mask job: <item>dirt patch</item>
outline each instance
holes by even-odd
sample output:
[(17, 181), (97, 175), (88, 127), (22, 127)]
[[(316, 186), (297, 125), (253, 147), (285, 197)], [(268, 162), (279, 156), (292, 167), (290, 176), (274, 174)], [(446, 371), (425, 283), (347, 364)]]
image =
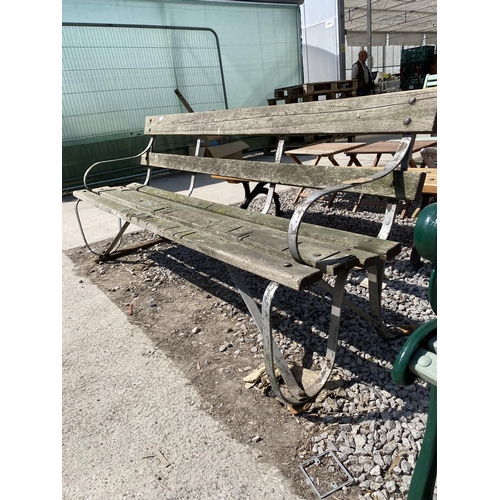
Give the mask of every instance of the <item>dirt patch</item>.
[[(225, 426), (229, 434), (238, 441), (248, 445), (256, 457), (279, 468), (293, 483), (297, 494), (306, 499), (318, 499), (298, 465), (316, 454), (312, 452), (311, 436), (322, 432), (325, 427), (322, 416), (318, 412), (320, 406), (314, 404), (305, 411), (297, 413), (288, 409), (268, 394), (268, 387), (261, 381), (251, 388), (246, 388), (243, 378), (264, 364), (263, 352), (258, 329), (250, 316), (225, 267), (218, 262), (195, 252), (165, 242), (107, 262), (101, 262), (83, 246), (66, 252), (75, 265), (75, 271), (84, 280), (88, 280), (97, 285), (127, 316), (130, 322), (140, 327), (152, 341), (156, 349), (161, 349), (180, 367), (186, 377), (202, 396), (204, 410)], [(155, 236), (144, 232), (125, 235), (122, 247), (148, 241)], [(359, 487), (353, 485), (334, 494), (336, 498), (344, 500), (356, 499), (363, 493)], [(332, 381), (322, 393), (323, 398), (342, 390), (341, 383)], [(266, 283), (253, 279), (251, 289), (255, 297), (261, 297)], [(109, 241), (96, 243), (93, 247), (97, 253), (103, 252)]]

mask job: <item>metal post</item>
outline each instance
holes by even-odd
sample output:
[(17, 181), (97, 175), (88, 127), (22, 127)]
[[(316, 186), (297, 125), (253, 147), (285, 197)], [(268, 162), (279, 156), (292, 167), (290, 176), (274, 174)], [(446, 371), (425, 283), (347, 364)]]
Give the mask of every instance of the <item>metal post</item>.
[(336, 4), (337, 12), (336, 11), (338, 34), (337, 32), (339, 52), (338, 63), (339, 80), (346, 80), (346, 66), (345, 43), (345, 19), (344, 4), (344, 0), (337, 0)]
[(368, 66), (371, 72), (372, 66), (372, 25), (371, 4), (371, 0), (368, 0), (367, 5), (367, 42), (368, 62)]

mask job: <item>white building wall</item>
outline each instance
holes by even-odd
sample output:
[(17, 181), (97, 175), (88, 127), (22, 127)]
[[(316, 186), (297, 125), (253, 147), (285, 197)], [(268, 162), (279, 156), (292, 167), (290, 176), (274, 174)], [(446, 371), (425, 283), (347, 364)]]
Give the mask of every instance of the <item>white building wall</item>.
[(341, 48), (339, 47), (338, 20), (336, 12), (337, 8), (337, 0), (316, 0), (312, 2), (306, 2), (301, 6), (302, 50), (304, 81), (307, 83), (340, 80), (340, 60)]

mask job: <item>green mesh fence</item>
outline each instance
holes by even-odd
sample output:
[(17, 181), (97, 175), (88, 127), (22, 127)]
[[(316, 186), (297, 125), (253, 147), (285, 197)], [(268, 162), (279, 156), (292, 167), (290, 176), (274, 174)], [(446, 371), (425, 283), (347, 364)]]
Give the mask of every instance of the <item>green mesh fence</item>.
[[(80, 187), (83, 174), (90, 165), (97, 161), (136, 155), (147, 145), (148, 138), (143, 135), (145, 116), (188, 112), (175, 92), (176, 88), (196, 112), (228, 108), (218, 40), (215, 32), (210, 29), (121, 25), (63, 23), (62, 126), (62, 168), (63, 192)], [(89, 180), (95, 184), (103, 183), (110, 179), (130, 179), (145, 171), (137, 168), (139, 159), (117, 163), (102, 169)], [(167, 138), (155, 146), (175, 153), (183, 153), (187, 147), (184, 138)]]

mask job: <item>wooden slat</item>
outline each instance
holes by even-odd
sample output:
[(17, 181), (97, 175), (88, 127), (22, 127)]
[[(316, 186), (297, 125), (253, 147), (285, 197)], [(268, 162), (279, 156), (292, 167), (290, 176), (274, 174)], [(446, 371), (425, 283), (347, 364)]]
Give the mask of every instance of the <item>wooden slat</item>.
[[(254, 250), (260, 249), (288, 262), (290, 258), (287, 241), (287, 233), (285, 228), (270, 228), (265, 225), (266, 221), (269, 217), (261, 215), (257, 220), (250, 221), (224, 214), (223, 205), (219, 205), (219, 211), (207, 210), (207, 207), (197, 207), (182, 202), (190, 199), (183, 195), (177, 197), (177, 201), (148, 194), (140, 190), (130, 189), (122, 189), (118, 190), (108, 189), (101, 191), (101, 195), (116, 202), (122, 203), (132, 209), (140, 210), (172, 223), (172, 228), (179, 227), (188, 228), (197, 232), (204, 232), (223, 241), (237, 242)], [(320, 269), (325, 273), (333, 275), (337, 273), (338, 269), (330, 264), (332, 259), (344, 259), (353, 253), (350, 247), (334, 240), (323, 243), (311, 238), (305, 237), (299, 240), (301, 254), (305, 262), (311, 266)], [(371, 264), (376, 260), (373, 254), (358, 250), (359, 257), (358, 264), (365, 263)], [(235, 209), (233, 215), (244, 213), (241, 209)], [(339, 266), (343, 270), (345, 266)]]
[[(331, 165), (309, 165), (279, 164), (268, 162), (187, 156), (149, 153), (149, 165), (153, 167), (167, 168), (189, 172), (201, 173), (236, 179), (243, 179), (256, 182), (266, 182), (289, 186), (319, 189), (323, 189), (339, 185), (351, 179), (361, 179), (374, 174), (370, 168), (354, 167), (342, 167)], [(350, 192), (362, 192), (368, 195), (389, 198), (413, 200), (418, 196), (423, 177), (419, 174), (414, 172), (395, 172), (377, 181), (349, 189)], [(143, 160), (141, 164), (145, 165), (147, 161)]]
[(425, 172), (425, 179), (424, 184), (422, 190), (422, 194), (432, 194), (437, 195), (437, 168), (420, 168), (409, 168), (408, 170), (412, 172), (416, 172), (418, 173)]
[[(425, 175), (425, 177), (422, 189), (422, 194), (437, 194), (437, 168), (411, 167), (408, 169), (408, 173), (412, 174)], [(373, 173), (382, 169), (384, 167), (367, 167), (367, 170)], [(414, 200), (412, 197), (412, 201)]]
[[(399, 254), (401, 247), (399, 243), (336, 229), (305, 223), (301, 223), (300, 234), (304, 237), (310, 238), (316, 241), (328, 242), (333, 241), (340, 245), (347, 246), (352, 249), (363, 267), (374, 262), (369, 260), (375, 255), (381, 256), (382, 259), (387, 260)], [(288, 231), (289, 220), (284, 218), (266, 215), (258, 212), (243, 210), (236, 207), (228, 206), (151, 187), (142, 185), (138, 183), (133, 183), (126, 187), (111, 188), (107, 187), (96, 189), (96, 193), (102, 193), (107, 190), (119, 192), (128, 189), (134, 189), (142, 193), (147, 194), (166, 201), (170, 200), (203, 210), (208, 213), (220, 214), (242, 220), (251, 222), (284, 232)], [(85, 190), (74, 192), (75, 197), (86, 200), (94, 204), (99, 208), (110, 213), (115, 213), (123, 209), (123, 203), (116, 202), (109, 198), (104, 202), (102, 197)]]
[[(300, 234), (305, 238), (309, 238), (316, 242), (335, 242), (335, 244), (351, 248), (362, 265), (366, 266), (373, 263), (373, 255), (381, 256), (385, 260), (394, 256), (400, 252), (400, 244), (398, 243), (336, 229), (305, 223), (301, 223)], [(290, 220), (263, 214), (259, 212), (244, 210), (234, 207), (186, 196), (134, 183), (126, 187), (150, 194), (163, 200), (171, 200), (177, 203), (182, 203), (190, 207), (197, 207), (209, 213), (220, 214), (237, 219), (239, 221), (245, 221), (287, 233)]]
[(319, 155), (323, 156), (336, 155), (351, 150), (365, 146), (367, 142), (325, 142), (323, 143), (318, 143), (304, 146), (297, 149), (290, 149), (285, 151), (285, 155), (294, 155), (298, 156), (305, 155), (317, 156)]
[[(230, 241), (219, 237), (206, 231), (197, 231), (188, 225), (184, 225), (170, 219), (164, 218), (162, 214), (154, 215), (147, 212), (131, 208), (124, 203), (110, 198), (114, 190), (110, 189), (100, 194), (85, 190), (75, 191), (74, 195), (78, 198), (89, 202), (108, 212), (147, 230), (151, 231), (170, 240), (231, 265), (260, 276), (266, 279), (274, 281), (296, 290), (300, 290), (321, 279), (323, 273), (318, 269), (297, 263), (290, 257), (278, 256), (270, 252), (263, 252), (261, 248), (253, 248), (243, 244), (237, 239)], [(356, 259), (352, 258), (344, 266), (352, 267), (356, 265)], [(116, 190), (114, 194), (119, 196), (120, 191)]]
[[(353, 135), (364, 134), (425, 133), (433, 131), (437, 107), (437, 89), (424, 89), (412, 91), (399, 92), (351, 98), (292, 104), (285, 106), (268, 106), (146, 117), (145, 134), (152, 135), (185, 135), (189, 136), (212, 135), (266, 135), (279, 136), (317, 134), (348, 134)], [(412, 98), (416, 99), (414, 103), (410, 104)]]

